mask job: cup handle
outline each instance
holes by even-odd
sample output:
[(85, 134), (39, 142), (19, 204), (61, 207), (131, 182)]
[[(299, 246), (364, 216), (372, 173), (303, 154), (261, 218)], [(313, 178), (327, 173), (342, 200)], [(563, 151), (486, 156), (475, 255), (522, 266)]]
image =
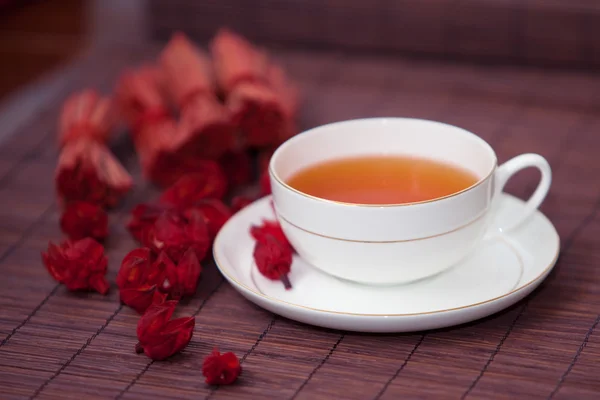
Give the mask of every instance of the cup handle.
[(520, 214), (514, 216), (508, 221), (500, 226), (495, 226), (491, 228), (494, 233), (505, 233), (515, 228), (527, 219), (541, 204), (545, 198), (550, 188), (552, 177), (551, 167), (545, 158), (537, 154), (527, 153), (515, 157), (509, 160), (498, 167), (495, 172), (495, 184), (494, 203), (498, 200), (500, 195), (509, 179), (515, 174), (521, 170), (531, 167), (537, 168), (541, 173), (541, 178), (535, 191), (529, 199)]

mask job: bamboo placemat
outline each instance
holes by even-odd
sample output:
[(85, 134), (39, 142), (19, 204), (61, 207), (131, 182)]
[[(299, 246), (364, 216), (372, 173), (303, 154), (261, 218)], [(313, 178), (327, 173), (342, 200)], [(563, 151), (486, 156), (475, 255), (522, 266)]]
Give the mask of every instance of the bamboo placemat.
[[(378, 58), (358, 58), (340, 54), (287, 53), (280, 56), (304, 90), (305, 101), (301, 117), (303, 128), (343, 119), (370, 116), (407, 116), (440, 120), (474, 131), (492, 144), (502, 161), (523, 152), (537, 152), (548, 158), (555, 174), (552, 189), (541, 210), (554, 222), (563, 242), (559, 264), (539, 290), (512, 308), (485, 319), (455, 328), (409, 334), (359, 334), (319, 329), (280, 318), (247, 302), (225, 282), (213, 265), (206, 265), (196, 296), (178, 310), (183, 315), (197, 315), (195, 336), (184, 352), (164, 362), (154, 362), (134, 352), (137, 316), (130, 308), (120, 306), (116, 287), (105, 297), (95, 294), (71, 294), (51, 280), (39, 258), (48, 241), (61, 239), (53, 188), (53, 172), (57, 154), (53, 141), (58, 110), (67, 93), (86, 84), (109, 91), (120, 69), (149, 55), (144, 49), (123, 51), (103, 50), (81, 60), (63, 75), (65, 84), (0, 147), (0, 399), (40, 398), (243, 399), (316, 399), (511, 398), (595, 399), (600, 397), (600, 268), (600, 215), (599, 101), (600, 78), (557, 72), (467, 66)], [(127, 138), (115, 142), (114, 149), (138, 183), (123, 205), (111, 214), (111, 234), (108, 241), (109, 279), (113, 281), (122, 258), (135, 245), (123, 226), (128, 211), (135, 203), (152, 197), (157, 192), (142, 181), (135, 157)], [(233, 351), (242, 359), (244, 371), (237, 384), (216, 389), (204, 385), (200, 363), (216, 344), (223, 351)], [(523, 197), (532, 192), (537, 176), (525, 171), (510, 182), (509, 192)]]

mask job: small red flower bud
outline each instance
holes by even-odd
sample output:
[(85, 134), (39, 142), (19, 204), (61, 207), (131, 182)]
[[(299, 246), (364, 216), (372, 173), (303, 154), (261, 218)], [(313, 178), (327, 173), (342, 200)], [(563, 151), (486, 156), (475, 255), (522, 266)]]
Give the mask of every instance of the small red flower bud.
[(292, 287), (288, 277), (291, 268), (292, 260), (292, 251), (290, 247), (282, 243), (274, 237), (270, 235), (266, 235), (264, 239), (256, 242), (253, 254), (254, 260), (260, 273), (269, 279), (282, 281), (285, 287), (288, 291)]
[(163, 360), (183, 350), (188, 344), (192, 337), (196, 319), (192, 316), (170, 320), (177, 304), (175, 300), (164, 301), (164, 297), (156, 297), (156, 301), (149, 307), (140, 319), (137, 326), (137, 336), (139, 341), (135, 348), (138, 353), (144, 352), (149, 357), (154, 360)]
[(218, 349), (214, 349), (212, 353), (203, 360), (202, 372), (206, 379), (206, 384), (217, 385), (227, 385), (235, 382), (242, 371), (240, 363), (236, 355), (231, 352), (220, 354)]
[(166, 275), (165, 268), (155, 259), (150, 249), (146, 248), (139, 248), (133, 250), (125, 256), (121, 264), (121, 267), (117, 275), (116, 282), (120, 292), (120, 298), (123, 303), (131, 307), (139, 313), (143, 313), (151, 304), (157, 290), (162, 288)]
[(86, 238), (78, 241), (66, 241), (57, 246), (50, 242), (48, 246), (47, 252), (42, 252), (42, 260), (51, 276), (58, 282), (64, 284), (69, 291), (88, 290), (92, 289), (102, 294), (106, 294), (109, 289), (109, 285), (105, 278), (107, 270), (107, 259), (105, 255), (103, 246), (91, 238)]

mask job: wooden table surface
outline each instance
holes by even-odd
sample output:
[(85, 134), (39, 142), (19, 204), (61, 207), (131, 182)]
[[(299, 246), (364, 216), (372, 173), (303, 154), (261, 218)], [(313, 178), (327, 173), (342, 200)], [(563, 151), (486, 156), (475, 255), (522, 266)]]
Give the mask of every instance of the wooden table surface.
[[(319, 329), (277, 317), (244, 300), (220, 275), (214, 266), (207, 266), (196, 295), (180, 309), (182, 314), (196, 314), (196, 330), (190, 345), (180, 354), (160, 363), (135, 353), (137, 315), (129, 308), (121, 306), (115, 286), (108, 296), (70, 293), (51, 279), (39, 259), (49, 240), (61, 240), (52, 182), (57, 153), (54, 143), (59, 106), (69, 92), (90, 85), (109, 92), (122, 68), (153, 56), (154, 48), (95, 49), (67, 68), (17, 96), (0, 111), (0, 132), (7, 137), (0, 150), (0, 399), (40, 398), (73, 399), (111, 398), (312, 399), (494, 399), (600, 399), (600, 213), (600, 113), (600, 78), (590, 75), (533, 69), (500, 68), (348, 55), (340, 53), (288, 53), (279, 55), (303, 89), (305, 97), (301, 118), (303, 129), (342, 119), (372, 116), (407, 116), (439, 120), (469, 129), (489, 141), (499, 154), (500, 162), (523, 152), (538, 152), (550, 161), (554, 174), (553, 188), (541, 209), (555, 225), (562, 239), (561, 257), (554, 271), (537, 291), (518, 304), (489, 318), (454, 328), (409, 334), (360, 334)], [(113, 282), (123, 256), (136, 246), (124, 228), (125, 217), (135, 203), (152, 198), (157, 192), (141, 178), (137, 161), (127, 137), (115, 141), (113, 149), (136, 180), (136, 188), (110, 217), (109, 279)], [(204, 384), (200, 363), (216, 344), (224, 351), (234, 351), (243, 361), (244, 373), (235, 385), (215, 389)], [(511, 181), (507, 191), (522, 197), (531, 194), (538, 176), (526, 170)]]

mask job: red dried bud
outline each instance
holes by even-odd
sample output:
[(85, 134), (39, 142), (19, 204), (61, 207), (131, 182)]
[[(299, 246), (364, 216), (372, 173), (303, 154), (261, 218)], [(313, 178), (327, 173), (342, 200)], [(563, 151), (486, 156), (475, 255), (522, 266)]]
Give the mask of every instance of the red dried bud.
[(251, 204), (255, 201), (255, 199), (247, 196), (237, 196), (232, 199), (231, 206), (232, 213), (235, 213), (239, 211), (247, 206)]
[(164, 87), (172, 99), (179, 107), (179, 120), (177, 132), (171, 140), (179, 158), (198, 157), (215, 159), (234, 146), (234, 128), (229, 113), (216, 96), (215, 91), (216, 87), (213, 76), (212, 60), (190, 40), (182, 33), (178, 32), (173, 35), (159, 57), (159, 63), (165, 79)]
[(133, 250), (126, 255), (122, 262), (121, 267), (117, 275), (116, 282), (120, 290), (120, 298), (123, 303), (133, 308), (139, 313), (143, 313), (151, 304), (157, 288), (164, 282), (165, 276), (165, 272), (156, 267), (151, 250), (147, 248), (141, 248)]
[(217, 385), (224, 385), (231, 384), (236, 381), (242, 370), (240, 363), (236, 355), (231, 352), (220, 354), (218, 349), (214, 349), (212, 353), (203, 360), (202, 372), (206, 379), (206, 384)]
[(200, 212), (194, 212), (192, 211), (187, 219), (174, 212), (165, 212), (155, 221), (155, 233), (153, 243), (153, 248), (157, 253), (164, 251), (174, 262), (178, 263), (187, 249), (192, 247), (196, 253), (197, 259), (202, 260), (207, 255), (210, 245), (210, 240), (208, 228), (203, 216)]
[(283, 231), (279, 222), (265, 219), (264, 218), (261, 225), (252, 225), (250, 229), (250, 233), (256, 241), (262, 242), (266, 242), (269, 236), (279, 241), (283, 245), (290, 247), (292, 250), (292, 246), (289, 242)]
[(192, 316), (170, 320), (178, 301), (164, 301), (164, 298), (159, 297), (156, 302), (151, 305), (140, 319), (137, 326), (137, 336), (139, 341), (136, 347), (136, 352), (143, 352), (149, 357), (154, 360), (163, 360), (183, 350), (188, 344), (192, 337), (196, 319)]
[(166, 269), (165, 291), (171, 294), (173, 298), (178, 299), (184, 296), (190, 296), (194, 294), (196, 290), (198, 282), (202, 269), (199, 261), (194, 250), (190, 247), (183, 255), (177, 266), (173, 264)]
[(162, 204), (166, 204), (181, 208), (186, 208), (193, 205), (198, 201), (209, 198), (215, 198), (220, 199), (224, 196), (227, 189), (227, 182), (225, 176), (219, 170), (215, 170), (210, 173), (192, 173), (181, 177), (170, 187), (164, 191), (159, 200)]
[(66, 209), (62, 214), (60, 222), (61, 230), (72, 240), (79, 240), (87, 237), (91, 237), (98, 240), (103, 240), (108, 234), (108, 216), (102, 207), (96, 204), (81, 201), (77, 201), (68, 204)]
[(232, 112), (234, 122), (238, 123), (247, 143), (254, 147), (275, 145), (291, 135), (290, 129), (296, 117), (299, 99), (296, 85), (289, 81), (282, 68), (272, 62), (267, 54), (256, 47), (240, 35), (222, 28), (215, 36), (210, 44), (217, 80), (226, 95), (226, 105)]
[(84, 201), (98, 204), (107, 207), (115, 206), (119, 200), (132, 186), (133, 182), (131, 177), (107, 147), (96, 142), (82, 139), (64, 146), (59, 156), (55, 179), (56, 189), (61, 202)]
[(140, 314), (143, 314), (147, 308), (151, 305), (154, 297), (157, 292), (156, 289), (156, 285), (149, 286), (148, 285), (135, 288), (125, 289), (120, 289), (120, 298), (121, 302), (127, 305), (133, 309)]
[(109, 289), (109, 285), (105, 278), (107, 270), (107, 259), (105, 255), (103, 246), (91, 238), (87, 238), (77, 241), (66, 241), (57, 246), (50, 242), (46, 253), (42, 252), (42, 260), (50, 274), (57, 282), (64, 284), (69, 291), (88, 290), (92, 289), (102, 294), (106, 294)]
[(228, 207), (221, 201), (217, 199), (206, 199), (197, 203), (191, 208), (185, 210), (184, 215), (186, 218), (190, 218), (193, 212), (199, 212), (203, 217), (209, 232), (210, 238), (213, 239), (221, 228), (231, 216), (232, 214)]
[(137, 287), (148, 284), (152, 285), (157, 283), (154, 281), (150, 281), (150, 276), (155, 277), (151, 274), (152, 266), (154, 261), (150, 249), (146, 248), (139, 248), (131, 251), (126, 255), (122, 261), (121, 266), (116, 278), (116, 283), (119, 288), (128, 288)]
[(291, 269), (292, 259), (292, 249), (284, 244), (272, 236), (268, 235), (262, 240), (256, 242), (253, 254), (254, 260), (260, 273), (267, 278), (273, 280), (280, 280), (288, 291), (292, 287), (288, 277)]

